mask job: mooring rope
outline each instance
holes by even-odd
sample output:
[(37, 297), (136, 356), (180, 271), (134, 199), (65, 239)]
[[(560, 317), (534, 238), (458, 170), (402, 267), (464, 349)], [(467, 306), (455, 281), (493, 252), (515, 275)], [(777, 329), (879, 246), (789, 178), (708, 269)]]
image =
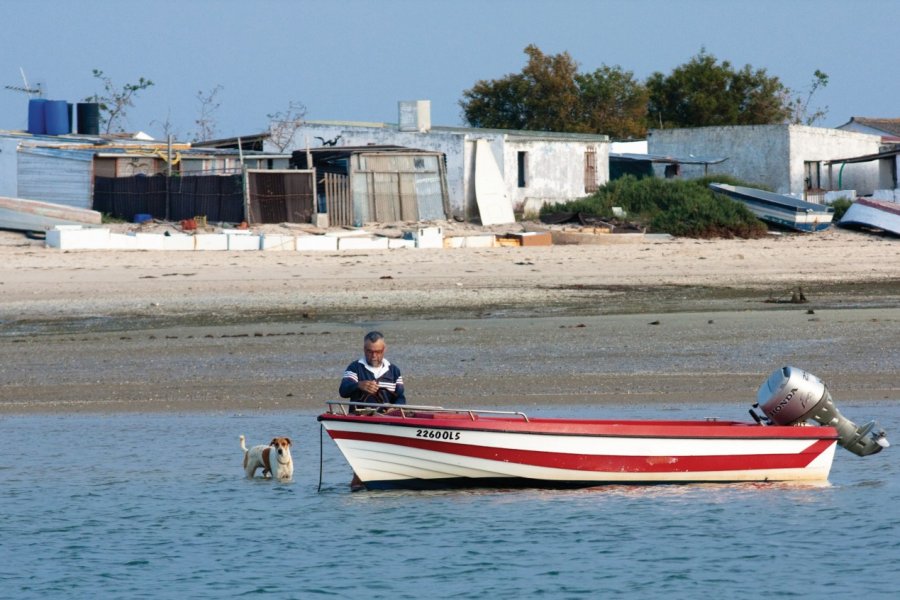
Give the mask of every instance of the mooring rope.
[(320, 422), (320, 454), (319, 477), (319, 481), (318, 485), (317, 492), (320, 492), (322, 483), (323, 475), (323, 426)]

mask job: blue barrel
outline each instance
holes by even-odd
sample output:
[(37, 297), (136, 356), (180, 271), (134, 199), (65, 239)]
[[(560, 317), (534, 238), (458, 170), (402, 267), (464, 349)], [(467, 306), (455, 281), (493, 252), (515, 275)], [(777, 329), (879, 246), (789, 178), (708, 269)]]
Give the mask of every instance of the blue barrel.
[(45, 117), (46, 133), (49, 135), (61, 135), (71, 133), (69, 126), (68, 103), (63, 100), (50, 100), (45, 103)]
[(77, 133), (84, 135), (99, 135), (100, 131), (100, 114), (99, 103), (78, 103), (76, 107), (77, 127)]
[(42, 98), (29, 99), (28, 110), (28, 133), (35, 135), (42, 135), (46, 133), (46, 127), (44, 107), (47, 101)]

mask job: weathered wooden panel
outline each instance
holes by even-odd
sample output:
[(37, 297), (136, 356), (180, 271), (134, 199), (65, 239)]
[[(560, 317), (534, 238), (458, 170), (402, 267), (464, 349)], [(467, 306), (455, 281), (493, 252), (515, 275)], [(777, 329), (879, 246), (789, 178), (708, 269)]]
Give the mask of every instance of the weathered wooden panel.
[(400, 194), (399, 185), (399, 174), (395, 173), (374, 172), (372, 180), (372, 197), (374, 205), (374, 220), (381, 223), (390, 222), (395, 222), (401, 220), (401, 212), (399, 204), (399, 198)]
[(332, 173), (325, 173), (323, 178), (325, 191), (326, 205), (326, 210), (328, 214), (329, 224), (333, 226), (352, 226), (354, 222), (353, 201), (350, 192), (349, 177)]
[(294, 170), (247, 170), (248, 200), (248, 217), (251, 223), (280, 223), (284, 222), (305, 223), (312, 221), (312, 216), (316, 211), (314, 171)]
[(588, 147), (585, 152), (584, 183), (585, 193), (592, 193), (598, 190), (599, 188), (597, 181), (597, 167), (596, 150), (592, 147)]

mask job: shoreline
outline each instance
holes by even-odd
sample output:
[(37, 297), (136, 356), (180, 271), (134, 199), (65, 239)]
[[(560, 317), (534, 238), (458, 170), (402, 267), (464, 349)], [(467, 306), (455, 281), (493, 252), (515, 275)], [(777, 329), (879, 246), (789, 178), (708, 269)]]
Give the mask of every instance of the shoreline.
[[(317, 408), (334, 396), (342, 368), (358, 354), (364, 332), (378, 327), (388, 336), (389, 358), (402, 367), (411, 403), (456, 406), (520, 406), (580, 404), (736, 402), (744, 416), (760, 383), (775, 369), (791, 363), (824, 379), (838, 402), (900, 399), (900, 329), (900, 241), (840, 229), (808, 236), (780, 236), (758, 240), (676, 240), (608, 245), (314, 253), (58, 251), (0, 232), (0, 414), (155, 411), (279, 410)], [(799, 290), (808, 302), (790, 303)]]

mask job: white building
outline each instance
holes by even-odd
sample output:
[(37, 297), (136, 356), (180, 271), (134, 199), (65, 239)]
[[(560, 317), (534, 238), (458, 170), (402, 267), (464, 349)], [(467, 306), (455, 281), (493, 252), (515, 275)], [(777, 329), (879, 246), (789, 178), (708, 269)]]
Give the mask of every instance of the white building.
[(851, 119), (846, 123), (837, 127), (836, 129), (882, 136), (883, 141), (893, 143), (900, 142), (900, 119), (882, 118), (851, 117)]
[[(305, 121), (294, 137), (295, 145), (287, 151), (327, 145), (345, 146), (392, 145), (443, 153), (445, 160), (451, 217), (470, 219), (479, 215), (478, 205), (487, 195), (477, 196), (475, 187), (493, 186), (494, 192), (502, 193), (513, 208), (525, 213), (537, 212), (544, 203), (562, 202), (588, 195), (608, 181), (609, 138), (604, 135), (597, 135), (430, 126), (430, 102), (425, 101), (400, 102), (398, 124), (333, 121)], [(499, 172), (500, 181), (489, 181), (489, 171)], [(489, 156), (476, 156), (480, 146)], [(484, 165), (479, 173), (476, 164)], [(264, 147), (271, 152), (274, 145)]]
[[(855, 190), (858, 195), (870, 194), (880, 186), (878, 165), (873, 163), (856, 163), (844, 165), (842, 169), (830, 162), (843, 157), (876, 154), (881, 144), (881, 136), (857, 132), (797, 125), (780, 124), (776, 125), (733, 126), (651, 130), (648, 135), (648, 152), (653, 155), (696, 156), (716, 156), (728, 159), (710, 169), (710, 173), (731, 175), (747, 182), (765, 186), (777, 193), (798, 195), (823, 195), (825, 190)], [(683, 165), (682, 177), (697, 177), (703, 175), (703, 166)]]

